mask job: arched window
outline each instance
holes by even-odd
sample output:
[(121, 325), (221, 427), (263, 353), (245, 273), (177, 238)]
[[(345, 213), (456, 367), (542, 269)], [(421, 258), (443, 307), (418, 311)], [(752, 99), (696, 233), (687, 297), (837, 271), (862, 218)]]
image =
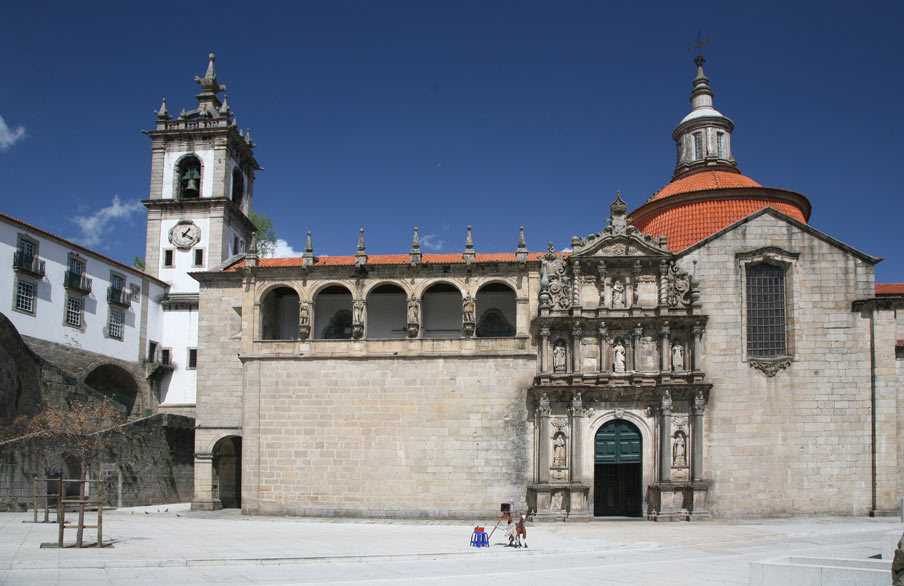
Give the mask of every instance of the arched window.
[(422, 297), (423, 338), (459, 338), (462, 334), (462, 304), (463, 298), (460, 290), (451, 284), (445, 283), (437, 283), (426, 290)]
[(237, 167), (233, 169), (232, 178), (232, 188), (231, 199), (236, 205), (241, 206), (244, 198), (244, 176), (240, 169)]
[(502, 283), (490, 283), (480, 288), (477, 293), (476, 300), (476, 308), (478, 320), (476, 333), (477, 337), (510, 337), (515, 335), (516, 311), (516, 301), (514, 289)]
[(179, 181), (178, 185), (179, 191), (179, 199), (195, 199), (200, 196), (201, 180), (201, 164), (199, 159), (194, 156), (187, 156), (181, 160), (177, 168)]
[(341, 285), (333, 285), (327, 287), (317, 294), (314, 303), (314, 316), (315, 322), (314, 335), (320, 339), (351, 339), (353, 322), (352, 307), (353, 298), (350, 291)]
[(786, 304), (784, 274), (783, 268), (767, 263), (751, 264), (746, 267), (747, 323), (747, 355), (752, 358), (773, 358), (787, 355), (786, 332)]
[(282, 286), (269, 291), (263, 298), (260, 305), (261, 317), (261, 340), (293, 340), (298, 338), (299, 324), (299, 297), (296, 291), (288, 287)]
[(406, 337), (407, 298), (403, 289), (397, 285), (391, 284), (383, 284), (371, 290), (367, 295), (366, 330), (368, 339), (397, 339)]

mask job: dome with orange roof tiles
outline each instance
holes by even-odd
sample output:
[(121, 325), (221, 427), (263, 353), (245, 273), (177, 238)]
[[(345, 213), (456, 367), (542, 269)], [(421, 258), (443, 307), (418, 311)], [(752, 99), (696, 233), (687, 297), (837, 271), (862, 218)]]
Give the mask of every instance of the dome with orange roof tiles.
[(797, 192), (767, 187), (740, 173), (737, 163), (731, 153), (731, 133), (734, 128), (733, 122), (713, 108), (712, 94), (708, 79), (703, 72), (704, 57), (699, 54), (694, 61), (698, 69), (691, 96), (692, 111), (678, 124), (672, 134), (678, 148), (678, 160), (672, 181), (631, 214), (631, 223), (643, 232), (656, 237), (665, 236), (669, 251), (679, 252), (767, 206), (796, 220), (807, 223), (812, 208), (807, 198)]

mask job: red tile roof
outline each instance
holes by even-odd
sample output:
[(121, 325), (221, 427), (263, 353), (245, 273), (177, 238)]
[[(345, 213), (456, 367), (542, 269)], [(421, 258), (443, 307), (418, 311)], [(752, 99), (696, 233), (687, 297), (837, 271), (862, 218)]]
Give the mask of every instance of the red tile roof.
[(169, 286), (169, 283), (161, 280), (146, 272), (111, 258), (61, 237), (4, 213), (0, 212), (0, 217), (34, 231), (46, 237), (52, 238), (65, 246), (80, 250), (86, 253), (118, 266), (134, 274), (142, 275), (164, 286)]
[[(422, 254), (422, 264), (463, 264), (464, 260), (461, 253), (451, 253), (449, 254)], [(393, 255), (368, 255), (367, 265), (375, 265), (408, 264), (410, 260), (409, 254), (395, 254)], [(285, 267), (302, 266), (303, 258), (299, 257), (291, 258), (261, 258), (258, 262), (258, 267)], [(477, 253), (474, 260), (478, 263), (501, 262), (517, 262), (516, 253)], [(355, 265), (355, 256), (326, 256), (316, 257), (315, 266), (328, 266)], [(538, 261), (547, 253), (541, 252), (528, 253), (528, 261)], [(244, 260), (226, 269), (233, 270), (246, 266)]]
[(768, 206), (806, 224), (806, 218), (800, 208), (790, 203), (775, 201), (765, 198), (759, 199), (754, 197), (747, 199), (712, 199), (689, 202), (666, 209), (646, 219), (634, 222), (635, 226), (643, 232), (656, 236), (663, 235), (667, 237), (668, 249), (673, 252), (679, 252), (684, 249), (755, 212)]
[(882, 283), (884, 284), (877, 283), (875, 286), (875, 292), (877, 296), (904, 296), (904, 283)]
[(707, 190), (746, 187), (762, 187), (759, 183), (741, 174), (722, 171), (703, 171), (679, 179), (670, 183), (652, 197), (649, 201), (656, 201), (676, 194)]

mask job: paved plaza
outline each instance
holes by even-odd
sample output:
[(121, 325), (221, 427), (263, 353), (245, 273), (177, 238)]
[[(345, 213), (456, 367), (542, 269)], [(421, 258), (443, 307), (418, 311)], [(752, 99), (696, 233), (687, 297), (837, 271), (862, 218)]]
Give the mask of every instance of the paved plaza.
[[(57, 525), (32, 522), (31, 513), (0, 513), (0, 584), (336, 584), (359, 583), (480, 584), (516, 579), (522, 584), (545, 584), (565, 580), (570, 584), (748, 584), (748, 563), (790, 555), (863, 559), (880, 554), (882, 533), (904, 530), (898, 519), (824, 518), (715, 521), (695, 523), (659, 523), (625, 519), (576, 523), (529, 524), (529, 549), (508, 548), (501, 529), (495, 532), (487, 549), (468, 546), (474, 522), (336, 520), (242, 516), (238, 510), (192, 512), (183, 504), (122, 509), (104, 512), (104, 540), (113, 547), (82, 549), (41, 548), (41, 544), (56, 542)], [(67, 542), (74, 540), (74, 530), (67, 530)], [(487, 531), (496, 522), (486, 519)]]

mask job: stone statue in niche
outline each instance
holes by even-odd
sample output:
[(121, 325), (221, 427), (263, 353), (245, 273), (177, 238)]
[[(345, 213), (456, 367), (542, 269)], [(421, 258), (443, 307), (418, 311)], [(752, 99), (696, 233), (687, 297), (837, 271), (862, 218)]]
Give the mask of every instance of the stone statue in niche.
[(310, 325), (310, 306), (306, 301), (300, 305), (299, 312), (299, 326), (306, 326)]
[(672, 356), (672, 370), (676, 372), (683, 371), (685, 370), (684, 348), (681, 344), (676, 342), (672, 346), (671, 352)]
[(619, 280), (614, 280), (612, 287), (612, 307), (617, 308), (624, 307), (624, 303), (625, 287), (623, 283)]
[(551, 497), (550, 504), (550, 510), (556, 510), (560, 511), (563, 510), (563, 491), (559, 490), (554, 492)]
[(417, 300), (412, 298), (408, 301), (407, 310), (407, 323), (419, 323), (419, 304)]
[(473, 297), (469, 294), (467, 294), (463, 301), (462, 307), (463, 315), (463, 321), (468, 323), (474, 322), (475, 314), (475, 303)]
[(566, 372), (566, 346), (564, 341), (560, 340), (555, 343), (553, 350), (553, 368), (554, 372)]
[(566, 466), (566, 440), (563, 433), (557, 433), (555, 436), (553, 441), (554, 449), (553, 467), (558, 468), (562, 468)]
[(686, 448), (686, 442), (684, 434), (681, 432), (675, 433), (673, 444), (673, 448), (672, 452), (673, 460), (672, 466), (676, 467), (687, 467)]
[(364, 302), (361, 300), (356, 300), (353, 304), (353, 324), (362, 324), (364, 319)]
[(613, 368), (616, 373), (622, 373), (626, 371), (626, 350), (621, 340), (618, 340), (613, 348)]

